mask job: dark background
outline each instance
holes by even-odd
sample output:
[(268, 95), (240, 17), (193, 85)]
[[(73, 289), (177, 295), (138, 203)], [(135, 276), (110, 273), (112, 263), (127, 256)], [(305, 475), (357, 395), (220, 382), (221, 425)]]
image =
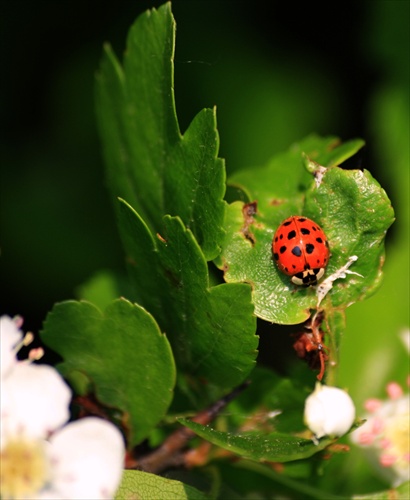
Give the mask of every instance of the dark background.
[[(123, 52), (128, 29), (140, 12), (163, 2), (17, 1), (8, 0), (1, 3), (1, 239), (2, 313), (23, 315), (26, 329), (37, 331), (54, 302), (75, 297), (75, 288), (101, 268), (122, 269), (122, 255), (111, 209), (105, 189), (103, 168), (94, 114), (94, 77), (98, 67), (103, 42), (110, 41), (120, 58)], [(355, 158), (350, 166), (368, 168), (385, 188), (395, 205), (395, 190), (391, 175), (378, 156), (371, 107), (372, 97), (379, 88), (389, 82), (408, 89), (409, 1), (332, 2), (331, 7), (323, 2), (176, 1), (172, 8), (178, 26), (175, 62), (175, 89), (177, 110), (182, 132), (200, 108), (217, 105), (219, 131), (221, 138), (220, 155), (226, 159), (228, 174), (236, 169), (264, 163), (275, 153), (284, 149), (311, 132), (339, 136), (344, 140), (360, 136), (367, 141), (367, 148)], [(395, 228), (388, 235), (394, 244)]]

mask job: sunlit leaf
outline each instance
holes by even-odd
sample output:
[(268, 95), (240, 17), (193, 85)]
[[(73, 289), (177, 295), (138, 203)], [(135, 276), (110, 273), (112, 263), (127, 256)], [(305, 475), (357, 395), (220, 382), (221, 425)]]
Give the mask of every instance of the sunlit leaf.
[(151, 499), (160, 500), (169, 500), (173, 499), (188, 500), (205, 500), (209, 497), (197, 489), (182, 482), (135, 470), (125, 470), (122, 479), (120, 486), (116, 493), (115, 498), (117, 500)]

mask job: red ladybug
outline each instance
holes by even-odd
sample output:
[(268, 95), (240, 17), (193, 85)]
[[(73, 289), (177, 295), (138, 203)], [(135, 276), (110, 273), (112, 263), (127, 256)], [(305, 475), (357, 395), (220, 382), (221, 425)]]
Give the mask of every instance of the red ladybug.
[(272, 245), (274, 258), (278, 266), (279, 270), (287, 275), (292, 276), (291, 281), (296, 284), (302, 286), (314, 286), (323, 277), (329, 258), (329, 247), (327, 239), (322, 229), (314, 221), (302, 216), (291, 216), (282, 222), (278, 228), (273, 239)]

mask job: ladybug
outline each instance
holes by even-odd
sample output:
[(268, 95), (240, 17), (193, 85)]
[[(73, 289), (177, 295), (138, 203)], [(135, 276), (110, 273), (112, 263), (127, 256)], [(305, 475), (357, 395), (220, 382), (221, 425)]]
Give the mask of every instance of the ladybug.
[(329, 247), (327, 239), (322, 229), (313, 221), (303, 216), (291, 216), (282, 222), (275, 233), (272, 244), (274, 258), (280, 271), (289, 276), (292, 276), (291, 280), (294, 284), (307, 287), (316, 285), (318, 281), (323, 277), (329, 258)]

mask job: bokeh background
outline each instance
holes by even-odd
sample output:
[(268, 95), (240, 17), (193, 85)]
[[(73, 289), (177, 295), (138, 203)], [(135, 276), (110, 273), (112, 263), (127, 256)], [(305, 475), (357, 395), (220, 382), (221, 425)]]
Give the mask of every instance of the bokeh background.
[[(331, 11), (322, 3), (175, 0), (172, 4), (177, 24), (177, 41), (175, 63), (175, 89), (177, 110), (182, 132), (199, 109), (216, 105), (221, 142), (220, 155), (225, 158), (228, 174), (237, 169), (265, 163), (271, 156), (312, 132), (348, 139), (361, 136), (368, 146), (347, 164), (352, 168), (368, 168), (386, 190), (396, 210), (397, 220), (387, 236), (386, 283), (374, 299), (352, 308), (352, 323), (363, 335), (363, 340), (346, 341), (346, 348), (356, 360), (363, 357), (363, 350), (396, 342), (397, 332), (408, 326), (409, 272), (408, 264), (409, 216), (409, 1), (388, 0), (333, 2)], [(139, 13), (162, 2), (140, 0), (108, 2), (2, 0), (1, 7), (1, 125), (1, 239), (2, 313), (24, 315), (26, 328), (37, 331), (54, 302), (75, 297), (76, 288), (100, 269), (123, 269), (123, 257), (104, 183), (104, 174), (94, 110), (94, 78), (98, 68), (103, 43), (109, 40), (121, 58), (128, 29)], [(345, 383), (358, 376), (353, 362), (345, 367)]]

